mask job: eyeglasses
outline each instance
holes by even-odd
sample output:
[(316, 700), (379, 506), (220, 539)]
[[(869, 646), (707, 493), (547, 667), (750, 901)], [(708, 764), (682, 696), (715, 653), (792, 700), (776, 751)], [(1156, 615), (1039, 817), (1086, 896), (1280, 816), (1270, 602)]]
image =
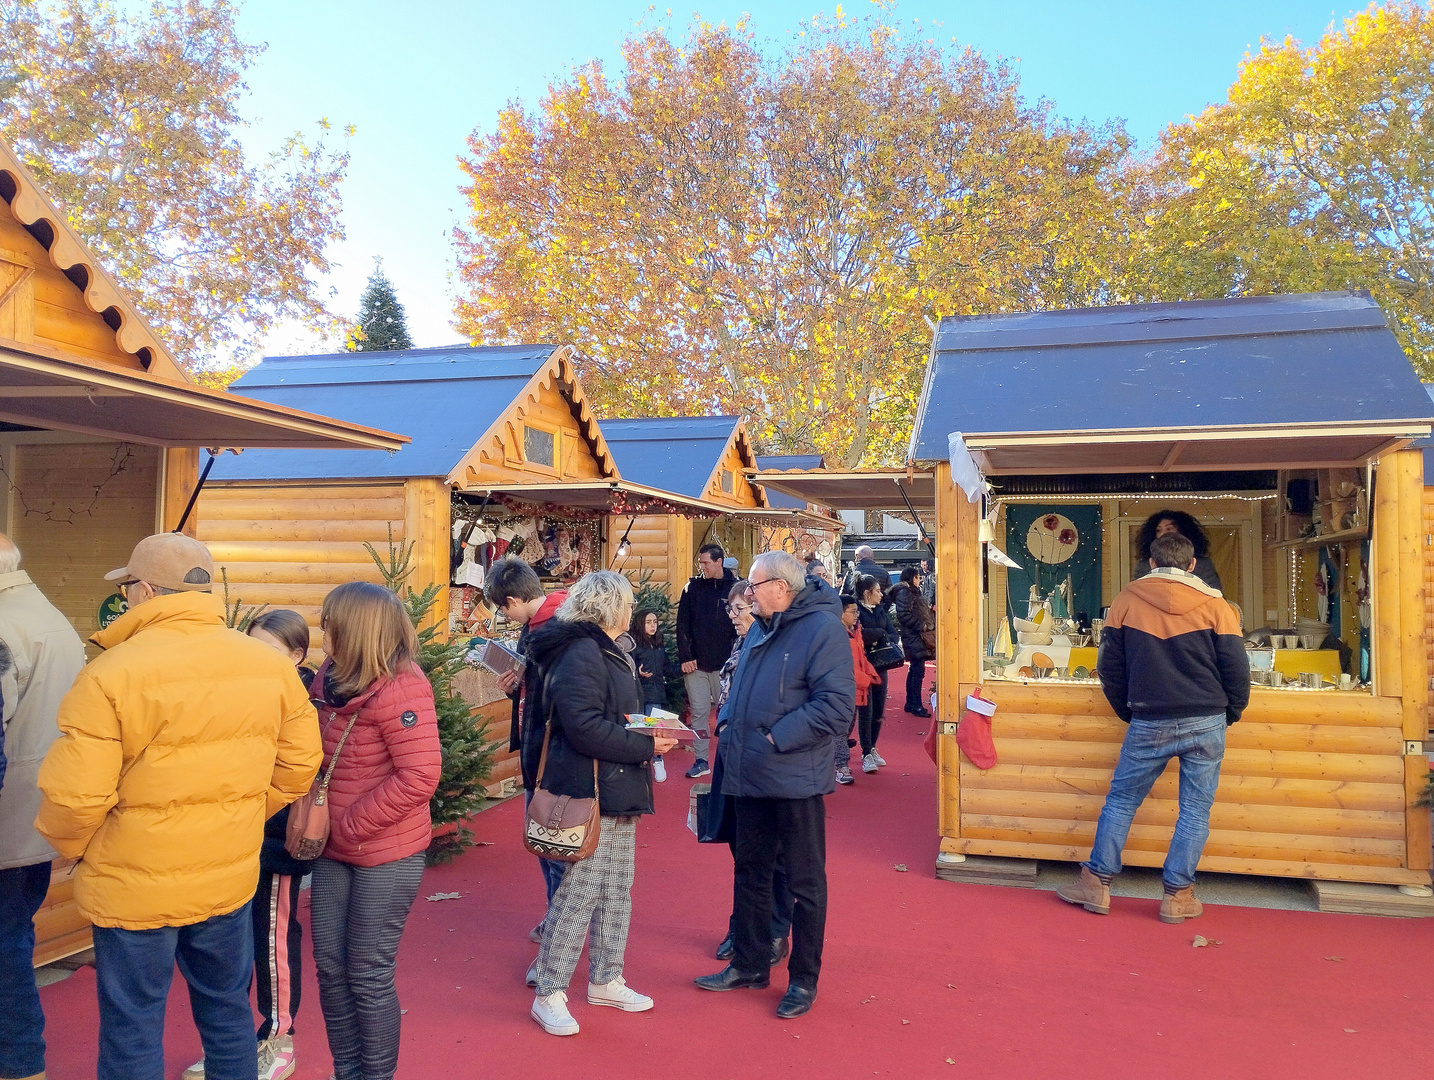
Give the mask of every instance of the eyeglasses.
[(743, 591), (748, 594), (754, 594), (760, 586), (771, 583), (775, 581), (779, 581), (782, 579), (764, 579), (761, 581), (748, 581)]
[(724, 606), (729, 616), (736, 616), (750, 611), (751, 607), (749, 604), (744, 604), (730, 603)]

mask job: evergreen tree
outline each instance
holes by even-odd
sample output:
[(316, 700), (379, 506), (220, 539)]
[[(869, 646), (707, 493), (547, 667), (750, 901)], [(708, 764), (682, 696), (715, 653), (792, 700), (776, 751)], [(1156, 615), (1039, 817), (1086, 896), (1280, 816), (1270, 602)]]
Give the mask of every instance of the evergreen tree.
[(432, 684), (442, 756), (442, 769), (439, 783), (429, 806), (434, 827), (454, 823), (456, 831), (433, 837), (426, 855), (430, 865), (449, 861), (473, 845), (472, 832), (465, 821), (485, 806), (484, 784), (491, 771), (496, 752), (484, 724), (475, 723), (471, 707), (453, 689), (453, 678), (463, 667), (467, 643), (461, 639), (439, 636), (441, 622), (424, 626), (441, 594), (442, 585), (433, 582), (420, 593), (402, 584), (412, 573), (412, 545), (395, 544), (390, 528), (387, 558), (381, 558), (370, 543), (364, 545), (380, 572), (387, 587), (399, 595), (418, 634), (419, 646), (418, 664)]
[(357, 325), (351, 333), (348, 344), (350, 351), (378, 351), (410, 349), (414, 347), (406, 323), (405, 313), (391, 282), (382, 271), (381, 260), (376, 260), (374, 272), (370, 277), (361, 298)]

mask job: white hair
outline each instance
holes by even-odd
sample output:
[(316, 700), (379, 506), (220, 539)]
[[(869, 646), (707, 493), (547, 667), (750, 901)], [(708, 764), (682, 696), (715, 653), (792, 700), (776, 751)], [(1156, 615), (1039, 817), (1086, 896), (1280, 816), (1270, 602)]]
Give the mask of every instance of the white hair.
[(874, 549), (868, 545), (861, 545), (855, 549), (854, 554), (855, 558), (859, 561), (863, 559), (874, 559)]
[(21, 552), (11, 539), (4, 534), (0, 532), (0, 574), (7, 574), (18, 570), (21, 562)]
[(757, 556), (754, 560), (748, 578), (760, 568), (766, 572), (768, 579), (776, 579), (785, 582), (793, 596), (805, 587), (806, 577), (805, 564), (790, 553), (782, 551), (770, 551)]
[(606, 569), (583, 575), (569, 590), (567, 598), (557, 611), (555, 617), (570, 622), (591, 622), (606, 630), (621, 626), (626, 629), (623, 608), (632, 606), (634, 595), (630, 581), (623, 575)]

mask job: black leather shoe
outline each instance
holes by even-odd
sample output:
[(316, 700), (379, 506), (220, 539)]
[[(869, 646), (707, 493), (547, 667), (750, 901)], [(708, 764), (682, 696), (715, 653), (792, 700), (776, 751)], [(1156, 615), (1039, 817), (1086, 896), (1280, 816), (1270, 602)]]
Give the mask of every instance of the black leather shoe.
[(739, 972), (730, 965), (715, 974), (695, 978), (694, 982), (699, 988), (719, 992), (745, 988), (762, 989), (769, 986), (769, 977), (767, 973), (748, 975)]
[(772, 943), (771, 962), (774, 966), (787, 956), (789, 952), (789, 938), (775, 938)]
[(923, 706), (918, 706), (914, 708), (907, 706), (904, 711), (917, 717), (926, 718), (932, 715), (930, 711)]
[(721, 960), (730, 960), (734, 954), (735, 948), (733, 936), (729, 933), (716, 949), (715, 958)]
[(816, 990), (790, 984), (777, 1009), (776, 1014), (778, 1018), (787, 1019), (802, 1015), (810, 1011), (816, 998)]

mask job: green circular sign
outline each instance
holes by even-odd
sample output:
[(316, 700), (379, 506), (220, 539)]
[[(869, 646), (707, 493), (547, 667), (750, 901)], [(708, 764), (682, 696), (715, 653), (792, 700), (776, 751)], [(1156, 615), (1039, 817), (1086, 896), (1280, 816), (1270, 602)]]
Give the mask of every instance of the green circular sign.
[(127, 602), (121, 594), (117, 593), (108, 597), (101, 603), (98, 613), (98, 625), (100, 629), (104, 629), (128, 610)]

